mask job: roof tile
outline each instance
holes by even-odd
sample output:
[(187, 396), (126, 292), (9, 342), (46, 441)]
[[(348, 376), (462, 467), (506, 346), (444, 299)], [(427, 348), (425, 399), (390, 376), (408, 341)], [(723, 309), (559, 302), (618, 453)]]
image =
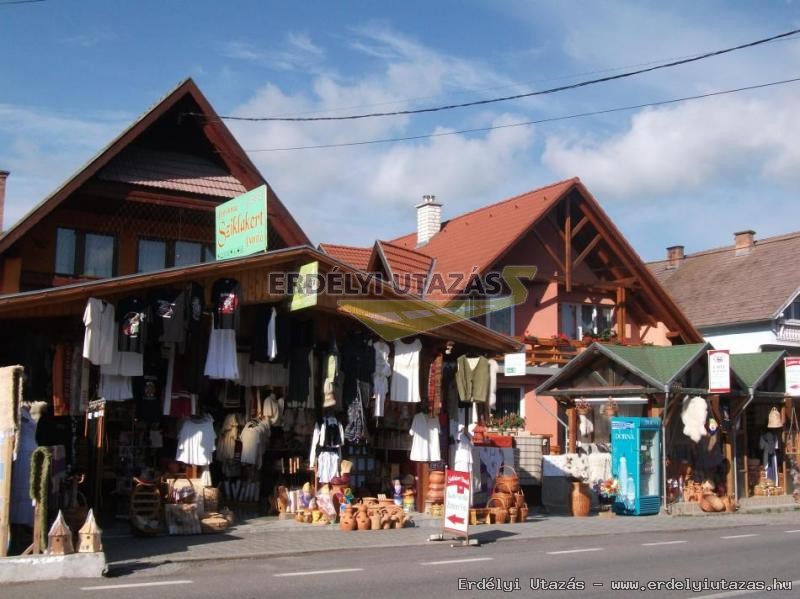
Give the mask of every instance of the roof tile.
[(687, 255), (676, 269), (669, 269), (667, 260), (649, 263), (648, 267), (693, 323), (699, 327), (771, 320), (778, 312), (800, 289), (800, 272), (795, 264), (800, 251), (800, 231), (790, 234), (758, 240), (749, 254), (737, 256), (733, 246), (705, 251)]

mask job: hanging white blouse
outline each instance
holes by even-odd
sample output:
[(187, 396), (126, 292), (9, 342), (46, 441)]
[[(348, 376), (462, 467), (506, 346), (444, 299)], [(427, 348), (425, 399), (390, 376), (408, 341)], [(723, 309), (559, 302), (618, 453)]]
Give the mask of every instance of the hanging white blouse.
[(394, 356), (391, 383), (390, 400), (398, 402), (421, 402), (419, 378), (419, 358), (422, 345), (420, 339), (416, 339), (408, 344), (398, 340), (394, 342)]
[(190, 419), (185, 419), (181, 425), (178, 437), (178, 448), (176, 460), (187, 464), (199, 466), (206, 466), (210, 464), (215, 445), (216, 436), (211, 415), (207, 415), (198, 420)]
[(375, 371), (373, 377), (373, 384), (375, 399), (374, 417), (382, 417), (384, 414), (384, 402), (389, 390), (389, 378), (392, 373), (392, 367), (389, 361), (390, 348), (388, 344), (382, 341), (378, 341), (373, 344), (373, 348), (375, 353)]
[(96, 365), (108, 364), (112, 362), (113, 352), (117, 339), (115, 317), (115, 309), (112, 304), (96, 298), (89, 298), (84, 312), (83, 321), (85, 325), (85, 333), (83, 351), (83, 357)]
[(440, 460), (439, 434), (439, 427), (437, 418), (431, 418), (422, 413), (417, 413), (414, 418), (409, 433), (413, 438), (410, 459), (413, 461), (428, 462)]

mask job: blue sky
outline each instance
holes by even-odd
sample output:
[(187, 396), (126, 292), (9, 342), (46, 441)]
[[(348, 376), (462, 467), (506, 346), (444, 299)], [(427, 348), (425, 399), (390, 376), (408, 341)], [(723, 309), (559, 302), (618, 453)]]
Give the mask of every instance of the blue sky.
[[(4, 227), (9, 227), (132, 121), (184, 78), (192, 76), (220, 114), (258, 115), (341, 114), (415, 108), (525, 92), (629, 70), (641, 65), (731, 46), (800, 27), (799, 1), (682, 2), (456, 1), (386, 3), (366, 2), (275, 2), (172, 0), (125, 2), (50, 0), (32, 4), (0, 6), (0, 169), (9, 170)], [(732, 243), (732, 232), (752, 227), (759, 238), (800, 229), (800, 114), (797, 110), (800, 82), (779, 87), (668, 106), (544, 124), (399, 143), (332, 149), (250, 153), (252, 158), (315, 243), (323, 241), (363, 245), (409, 232), (415, 225), (413, 206), (426, 193), (444, 202), (443, 218), (572, 176), (580, 176), (644, 259), (660, 259), (666, 246), (681, 243), (690, 251)], [(800, 76), (800, 36), (688, 65), (554, 95), (424, 115), (332, 123), (231, 123), (231, 128), (245, 149), (253, 150), (420, 135), (512, 123), (668, 99)]]

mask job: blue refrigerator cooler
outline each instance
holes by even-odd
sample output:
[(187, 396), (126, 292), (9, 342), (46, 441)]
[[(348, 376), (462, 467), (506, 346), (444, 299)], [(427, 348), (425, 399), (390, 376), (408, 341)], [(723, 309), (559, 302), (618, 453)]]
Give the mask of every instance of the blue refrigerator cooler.
[(619, 514), (638, 515), (656, 514), (660, 511), (661, 497), (661, 422), (659, 418), (621, 417), (611, 417), (612, 475), (618, 482), (619, 486), (613, 510)]

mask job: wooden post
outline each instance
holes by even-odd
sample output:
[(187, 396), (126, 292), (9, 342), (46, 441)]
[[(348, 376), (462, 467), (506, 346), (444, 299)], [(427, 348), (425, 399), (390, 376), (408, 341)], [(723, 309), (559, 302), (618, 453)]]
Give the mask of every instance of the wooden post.
[(13, 452), (15, 437), (13, 429), (8, 429), (0, 432), (0, 475), (2, 475), (2, 479), (0, 479), (0, 557), (6, 557), (9, 539), (10, 521), (11, 483), (12, 476)]
[(575, 408), (571, 407), (566, 410), (568, 426), (567, 441), (567, 453), (576, 453), (577, 449), (577, 412)]
[(617, 330), (618, 338), (623, 343), (626, 337), (627, 311), (626, 302), (627, 291), (625, 287), (617, 287), (617, 293), (615, 311)]
[(564, 237), (565, 245), (564, 251), (565, 283), (565, 289), (568, 293), (572, 291), (572, 232), (571, 205), (571, 200), (568, 196), (565, 203), (565, 212), (566, 210)]

